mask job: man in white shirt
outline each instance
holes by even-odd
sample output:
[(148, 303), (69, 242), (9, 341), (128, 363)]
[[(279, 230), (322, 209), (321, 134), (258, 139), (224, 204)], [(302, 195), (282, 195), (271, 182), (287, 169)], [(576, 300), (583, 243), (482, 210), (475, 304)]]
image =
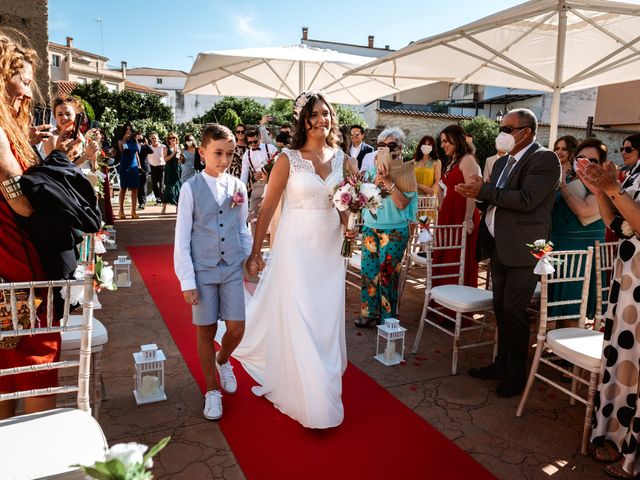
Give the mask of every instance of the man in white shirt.
[(364, 130), (362, 126), (358, 125), (353, 125), (350, 130), (351, 140), (351, 144), (349, 156), (358, 160), (358, 169), (362, 168), (363, 160), (366, 155), (373, 152), (374, 148), (364, 142)]
[(468, 198), (477, 199), (479, 208), (485, 212), (480, 227), (477, 248), (477, 260), (490, 259), (494, 310), (498, 331), (498, 353), (493, 363), (488, 366), (469, 370), (471, 376), (483, 379), (501, 379), (495, 393), (501, 397), (511, 397), (520, 394), (526, 385), (530, 327), (528, 307), (539, 277), (533, 271), (537, 261), (530, 253), (528, 245), (539, 239), (550, 239), (551, 214), (561, 170), (557, 155), (535, 142), (537, 120), (534, 113), (526, 109), (514, 109), (503, 117), (496, 144), (509, 154), (497, 159), (488, 184), (478, 175), (469, 183), (455, 185), (456, 192)]
[(266, 184), (266, 176), (262, 169), (273, 156), (277, 154), (277, 148), (270, 144), (261, 143), (259, 133), (255, 128), (247, 131), (246, 137), (248, 147), (243, 156), (240, 180), (247, 185), (249, 196), (249, 215), (251, 220), (256, 218), (261, 204)]
[(164, 145), (159, 142), (159, 138), (157, 132), (152, 132), (149, 138), (151, 142), (150, 146), (153, 152), (148, 155), (147, 158), (151, 172), (151, 179), (154, 196), (156, 200), (156, 205), (161, 204), (163, 196), (162, 194), (163, 188), (163, 174), (165, 162), (163, 156)]

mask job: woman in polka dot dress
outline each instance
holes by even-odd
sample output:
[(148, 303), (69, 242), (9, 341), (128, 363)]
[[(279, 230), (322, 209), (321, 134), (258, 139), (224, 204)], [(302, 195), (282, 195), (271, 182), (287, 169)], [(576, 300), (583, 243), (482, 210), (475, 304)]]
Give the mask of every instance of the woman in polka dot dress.
[[(585, 161), (578, 166), (578, 176), (596, 194), (601, 215), (606, 224), (618, 235), (619, 241), (612, 279), (605, 325), (603, 370), (599, 387), (595, 397), (591, 453), (598, 460), (611, 463), (605, 469), (610, 476), (623, 479), (636, 478), (640, 473), (640, 410), (638, 402), (640, 370), (640, 228), (640, 168), (633, 168), (630, 174), (622, 184), (618, 183), (615, 167), (609, 161), (603, 168)], [(640, 146), (640, 133), (626, 139), (621, 150), (624, 157), (634, 156), (637, 163)]]

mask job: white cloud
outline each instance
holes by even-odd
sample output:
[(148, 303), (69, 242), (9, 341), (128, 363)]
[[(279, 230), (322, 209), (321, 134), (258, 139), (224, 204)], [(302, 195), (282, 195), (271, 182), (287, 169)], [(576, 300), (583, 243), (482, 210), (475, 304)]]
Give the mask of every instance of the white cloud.
[(262, 30), (254, 25), (254, 17), (246, 16), (233, 16), (233, 23), (236, 33), (240, 38), (254, 46), (270, 44), (273, 41), (274, 37), (269, 31)]

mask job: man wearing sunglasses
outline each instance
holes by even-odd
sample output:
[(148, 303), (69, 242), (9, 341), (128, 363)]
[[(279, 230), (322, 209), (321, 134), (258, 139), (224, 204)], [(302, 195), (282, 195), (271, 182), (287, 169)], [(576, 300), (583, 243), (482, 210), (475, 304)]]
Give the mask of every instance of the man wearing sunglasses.
[(248, 186), (249, 194), (249, 216), (250, 220), (257, 216), (266, 184), (266, 177), (262, 169), (270, 158), (277, 153), (276, 147), (270, 144), (261, 143), (259, 131), (255, 129), (250, 129), (246, 131), (246, 143), (248, 147), (245, 152), (242, 159), (242, 167), (240, 180)]
[(503, 117), (495, 147), (508, 153), (496, 161), (488, 183), (483, 183), (482, 177), (476, 176), (471, 183), (456, 185), (455, 190), (465, 197), (477, 199), (479, 208), (484, 212), (480, 227), (477, 254), (478, 261), (489, 258), (493, 285), (493, 300), (498, 332), (498, 354), (493, 363), (484, 368), (472, 368), (468, 373), (474, 377), (484, 379), (501, 379), (496, 391), (499, 397), (511, 397), (519, 394), (524, 389), (527, 379), (527, 364), (530, 326), (527, 309), (539, 278), (533, 272), (537, 260), (530, 254), (528, 245), (539, 239), (550, 239), (551, 212), (554, 202), (555, 190), (559, 182), (561, 172), (559, 160), (554, 153), (535, 142), (537, 120), (534, 113), (526, 109), (515, 109)]

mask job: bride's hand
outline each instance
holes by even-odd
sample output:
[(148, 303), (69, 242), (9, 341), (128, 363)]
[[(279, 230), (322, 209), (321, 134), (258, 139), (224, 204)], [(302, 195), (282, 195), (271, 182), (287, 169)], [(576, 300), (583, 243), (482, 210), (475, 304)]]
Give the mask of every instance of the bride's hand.
[(246, 268), (249, 273), (254, 276), (258, 275), (258, 273), (264, 269), (265, 265), (264, 259), (260, 253), (256, 254), (251, 254), (248, 258), (246, 262)]
[(359, 228), (357, 227), (354, 228), (350, 230), (347, 230), (345, 229), (344, 235), (347, 239), (352, 240), (354, 240), (357, 236), (359, 232)]

